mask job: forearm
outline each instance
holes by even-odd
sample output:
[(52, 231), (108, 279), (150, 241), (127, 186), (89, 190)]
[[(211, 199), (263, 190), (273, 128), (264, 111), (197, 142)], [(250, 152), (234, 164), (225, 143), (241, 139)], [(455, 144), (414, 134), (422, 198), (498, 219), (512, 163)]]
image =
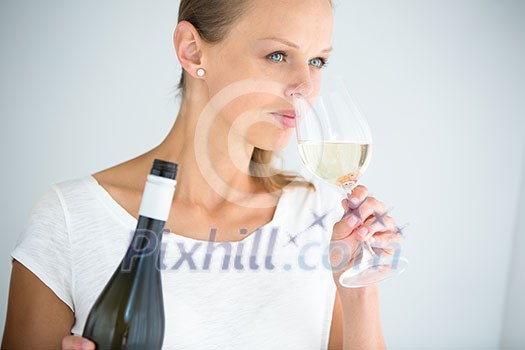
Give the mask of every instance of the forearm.
[(338, 286), (338, 292), (340, 296), (343, 312), (343, 350), (373, 350), (386, 349), (381, 326), (379, 300), (379, 288), (374, 286), (363, 288), (346, 288)]

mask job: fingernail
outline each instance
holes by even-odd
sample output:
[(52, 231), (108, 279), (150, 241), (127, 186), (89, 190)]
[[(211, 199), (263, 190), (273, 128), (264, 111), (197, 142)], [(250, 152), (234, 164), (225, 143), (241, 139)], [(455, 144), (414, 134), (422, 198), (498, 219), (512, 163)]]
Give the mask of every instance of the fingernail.
[(347, 224), (351, 227), (354, 227), (357, 223), (358, 220), (357, 219), (354, 215), (350, 215), (347, 220)]
[(368, 234), (368, 229), (365, 227), (363, 226), (359, 228), (357, 232), (358, 232), (358, 234), (362, 237), (366, 236), (367, 232)]
[(89, 342), (88, 341), (84, 341), (82, 344), (82, 350), (87, 350), (89, 346)]
[(359, 199), (355, 197), (352, 197), (350, 200), (351, 203), (355, 206), (359, 204)]

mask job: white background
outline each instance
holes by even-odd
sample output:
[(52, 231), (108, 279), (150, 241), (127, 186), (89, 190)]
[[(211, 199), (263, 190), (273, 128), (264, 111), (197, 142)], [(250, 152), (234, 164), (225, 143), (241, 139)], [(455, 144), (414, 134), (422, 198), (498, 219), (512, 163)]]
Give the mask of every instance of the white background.
[[(524, 321), (525, 175), (525, 0), (431, 0), (365, 1), (339, 0), (335, 6), (335, 51), (328, 69), (343, 76), (371, 124), (375, 142), (372, 162), (362, 181), (373, 195), (394, 208), (391, 213), (401, 225), (406, 224), (405, 253), (411, 261), (406, 274), (383, 284), (381, 299), (383, 327), (390, 349), (472, 349), (525, 348)], [(180, 70), (170, 39), (177, 19), (178, 1), (115, 0), (111, 1), (0, 0), (0, 149), (2, 169), (0, 177), (1, 234), (0, 261), (0, 330), (4, 325), (10, 269), (10, 253), (26, 221), (33, 203), (49, 184), (92, 173), (136, 156), (161, 142), (176, 116), (175, 89)], [(285, 150), (285, 168), (301, 168), (294, 142)]]

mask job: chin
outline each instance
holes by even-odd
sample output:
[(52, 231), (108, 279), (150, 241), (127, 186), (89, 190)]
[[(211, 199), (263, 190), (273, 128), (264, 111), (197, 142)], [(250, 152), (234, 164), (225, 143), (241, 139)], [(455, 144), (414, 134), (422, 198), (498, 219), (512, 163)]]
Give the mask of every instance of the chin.
[(278, 151), (283, 149), (287, 147), (290, 142), (294, 129), (292, 128), (285, 129), (281, 129), (273, 130), (272, 132), (265, 135), (258, 135), (258, 142), (254, 142), (253, 145), (258, 148), (263, 150), (272, 151)]

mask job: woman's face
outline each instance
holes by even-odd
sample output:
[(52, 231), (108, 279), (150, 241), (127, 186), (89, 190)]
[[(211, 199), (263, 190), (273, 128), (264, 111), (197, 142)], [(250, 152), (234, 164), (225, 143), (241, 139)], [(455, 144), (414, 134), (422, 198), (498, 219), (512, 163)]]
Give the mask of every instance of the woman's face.
[(332, 22), (332, 8), (329, 0), (252, 0), (252, 6), (234, 26), (226, 38), (219, 43), (205, 48), (202, 65), (206, 68), (206, 81), (211, 98), (220, 96), (217, 110), (221, 119), (225, 121), (230, 133), (234, 132), (236, 137), (240, 136), (249, 144), (265, 150), (276, 150), (284, 148), (289, 142), (296, 121), (288, 116), (293, 115), (293, 107), (291, 103), (291, 94), (296, 92), (312, 98), (318, 94), (321, 81), (321, 71), (331, 52)]

